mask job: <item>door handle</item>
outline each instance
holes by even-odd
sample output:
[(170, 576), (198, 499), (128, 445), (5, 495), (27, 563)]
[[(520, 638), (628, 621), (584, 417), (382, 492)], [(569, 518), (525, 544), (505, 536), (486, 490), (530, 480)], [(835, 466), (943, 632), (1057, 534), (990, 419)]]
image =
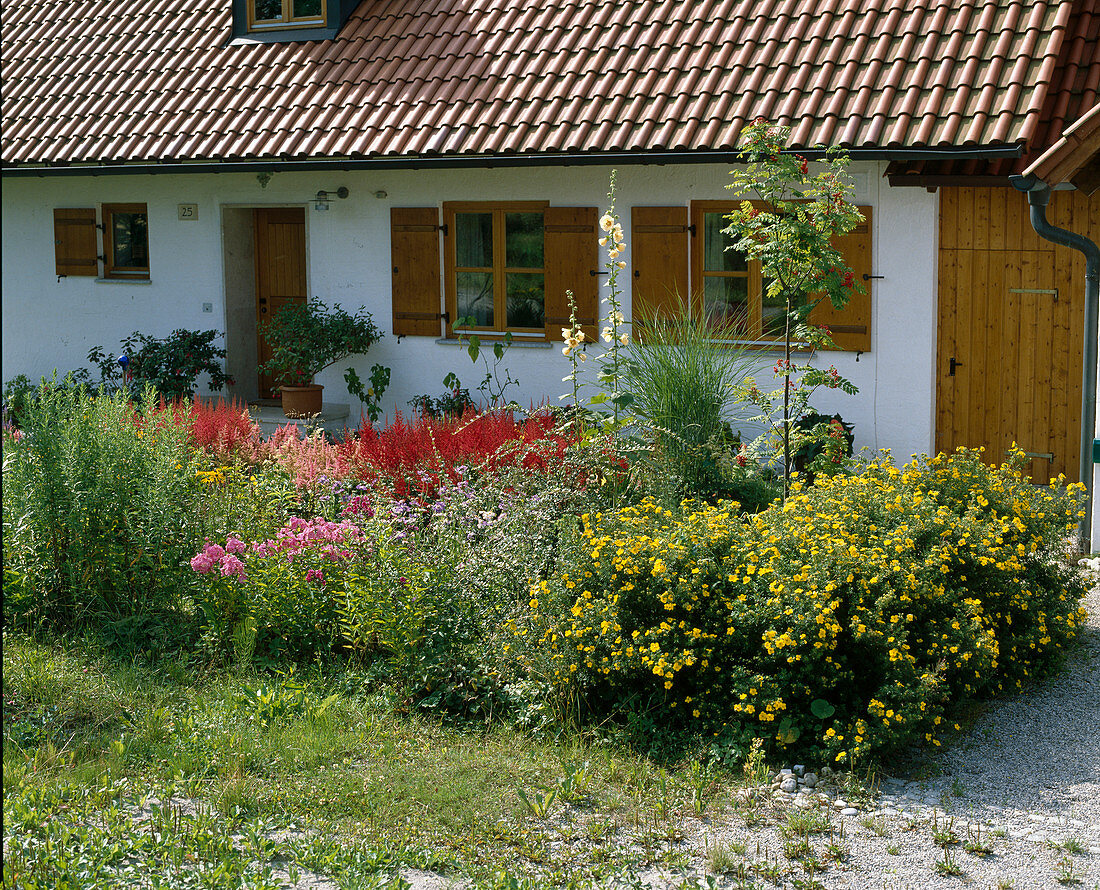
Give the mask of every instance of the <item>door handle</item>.
[(958, 366), (962, 366), (963, 363), (959, 362), (952, 356), (949, 360), (949, 371), (948, 376), (955, 376), (956, 369)]

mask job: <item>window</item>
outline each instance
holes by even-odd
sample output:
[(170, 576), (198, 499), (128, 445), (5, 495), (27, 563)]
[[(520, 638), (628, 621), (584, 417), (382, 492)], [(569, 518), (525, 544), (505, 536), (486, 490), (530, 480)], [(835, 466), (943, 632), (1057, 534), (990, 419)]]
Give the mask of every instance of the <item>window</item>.
[[(570, 324), (569, 292), (573, 295), (576, 319), (590, 342), (595, 342), (599, 299), (598, 208), (549, 206), (546, 201), (502, 204), (474, 203), (449, 203), (444, 206), (445, 225), (440, 225), (438, 207), (391, 208), (391, 248), (393, 332), (396, 336), (440, 336), (441, 321), (446, 319), (445, 335), (454, 336), (454, 319), (471, 315), (478, 324), (469, 329), (493, 333), (511, 330), (518, 336), (539, 340), (559, 340), (561, 328)], [(440, 236), (442, 232), (443, 259), (440, 263)], [(445, 287), (440, 271), (445, 268)]]
[(149, 278), (148, 216), (146, 204), (104, 204), (102, 210), (104, 241), (104, 278)]
[[(650, 207), (638, 206), (631, 210), (632, 312), (635, 322), (640, 318), (677, 316), (688, 297), (692, 313), (716, 321), (733, 322), (739, 331), (738, 341), (767, 346), (783, 338), (787, 302), (783, 296), (768, 298), (768, 284), (757, 262), (748, 262), (745, 256), (729, 249), (734, 240), (722, 231), (728, 226), (725, 216), (736, 206), (728, 201), (697, 201), (687, 206)], [(850, 233), (836, 238), (835, 245), (866, 289), (865, 294), (853, 294), (846, 308), (837, 311), (826, 299), (817, 303), (809, 316), (810, 323), (828, 327), (839, 350), (865, 352), (871, 349), (871, 207), (859, 207), (866, 219)]]
[(472, 318), (474, 323), (461, 329), (491, 332), (509, 332), (543, 338), (546, 328), (545, 202), (514, 202), (502, 204), (468, 203), (444, 203), (445, 251), (448, 333), (452, 333), (458, 319)]
[(726, 217), (735, 207), (727, 203), (693, 202), (691, 208), (695, 237), (693, 241), (692, 271), (704, 318), (725, 324), (731, 322), (744, 340), (755, 341), (783, 338), (787, 302), (784, 296), (769, 297), (767, 292), (771, 282), (763, 277), (758, 261), (749, 262), (746, 255), (731, 248), (737, 239), (724, 231), (730, 225)]
[(259, 30), (273, 28), (323, 26), (325, 22), (325, 0), (248, 0), (249, 30)]

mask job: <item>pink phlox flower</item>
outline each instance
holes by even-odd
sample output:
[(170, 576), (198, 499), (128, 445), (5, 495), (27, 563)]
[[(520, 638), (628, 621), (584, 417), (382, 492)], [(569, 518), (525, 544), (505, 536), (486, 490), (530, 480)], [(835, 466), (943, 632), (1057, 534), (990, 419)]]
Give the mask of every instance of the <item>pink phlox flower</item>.
[(244, 542), (234, 537), (227, 538), (227, 540), (225, 548), (226, 552), (236, 555), (242, 554), (246, 552), (247, 546)]
[(212, 570), (217, 562), (204, 551), (194, 556), (190, 561), (190, 565), (195, 572), (201, 574), (206, 574)]
[(245, 568), (242, 562), (235, 556), (229, 555), (224, 558), (221, 567), (221, 574), (226, 577), (236, 577), (238, 581), (243, 582), (246, 577)]

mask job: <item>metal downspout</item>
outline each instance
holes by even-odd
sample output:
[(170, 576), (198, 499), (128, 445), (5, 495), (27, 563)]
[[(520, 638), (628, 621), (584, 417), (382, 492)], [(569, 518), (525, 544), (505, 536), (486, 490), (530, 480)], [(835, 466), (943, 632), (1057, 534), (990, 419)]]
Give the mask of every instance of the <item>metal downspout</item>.
[(1080, 442), (1080, 481), (1086, 488), (1085, 516), (1078, 526), (1082, 551), (1087, 553), (1091, 547), (1092, 503), (1093, 496), (1092, 440), (1095, 434), (1097, 379), (1098, 320), (1100, 301), (1100, 247), (1087, 237), (1051, 225), (1046, 218), (1046, 209), (1053, 192), (1047, 184), (1030, 176), (1012, 176), (1011, 181), (1016, 188), (1026, 192), (1030, 210), (1030, 220), (1036, 233), (1048, 241), (1078, 250), (1084, 254), (1086, 259), (1085, 288), (1085, 329)]

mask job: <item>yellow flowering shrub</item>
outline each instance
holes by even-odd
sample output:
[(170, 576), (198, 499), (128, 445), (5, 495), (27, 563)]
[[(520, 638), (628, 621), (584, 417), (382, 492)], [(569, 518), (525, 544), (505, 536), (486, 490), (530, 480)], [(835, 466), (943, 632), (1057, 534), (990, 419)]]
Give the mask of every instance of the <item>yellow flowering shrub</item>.
[(896, 468), (887, 461), (872, 462), (859, 474), (821, 477), (812, 488), (795, 487), (788, 502), (744, 517), (733, 503), (668, 510), (650, 501), (606, 515), (585, 515), (575, 551), (558, 575), (533, 587), (528, 618), (513, 625), (516, 635), (539, 640), (555, 683), (595, 710), (657, 707), (700, 730), (733, 738), (768, 737), (774, 749), (791, 748), (842, 762), (853, 756), (880, 755), (920, 740), (938, 744), (948, 705), (1018, 687), (1055, 658), (1083, 621), (1078, 576), (1056, 558), (1080, 508), (1077, 488), (1057, 479), (1048, 490), (1031, 486), (1012, 465), (988, 468), (975, 452), (962, 450)]

